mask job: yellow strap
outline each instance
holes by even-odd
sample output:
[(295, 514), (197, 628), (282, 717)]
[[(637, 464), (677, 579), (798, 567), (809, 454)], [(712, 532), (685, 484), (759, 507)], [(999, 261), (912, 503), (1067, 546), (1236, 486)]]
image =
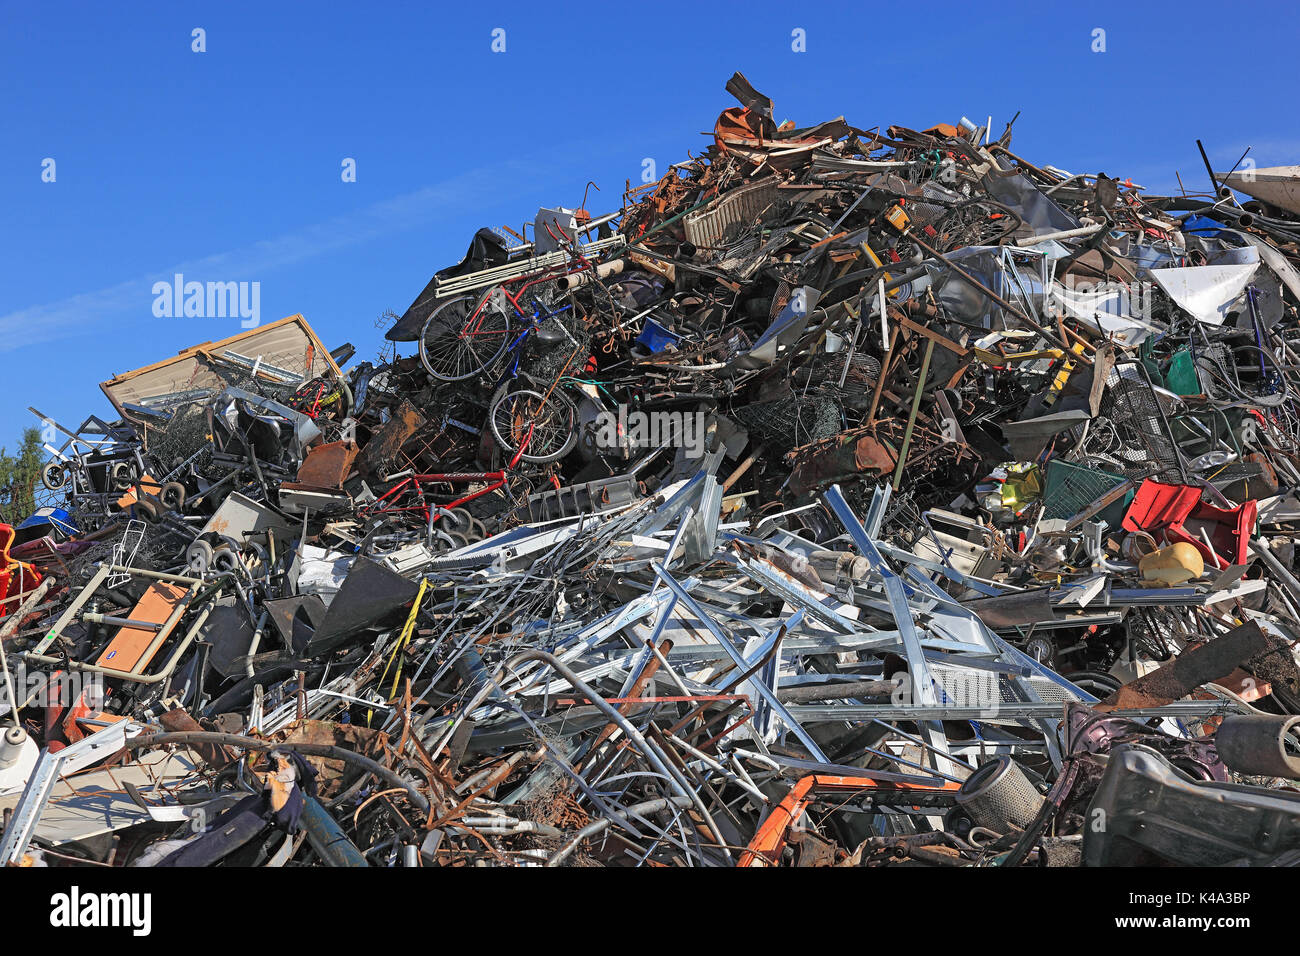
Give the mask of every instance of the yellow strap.
[[(382, 684), (395, 660), (399, 662), (397, 668), (389, 695), (390, 698), (394, 696), (400, 679), (402, 667), (399, 658), (400, 653), (410, 641), (422, 600), (428, 585), (427, 579), (422, 578), (410, 612), (404, 624), (387, 662), (380, 680)], [(369, 726), (373, 715), (373, 708), (367, 713), (367, 726)]]

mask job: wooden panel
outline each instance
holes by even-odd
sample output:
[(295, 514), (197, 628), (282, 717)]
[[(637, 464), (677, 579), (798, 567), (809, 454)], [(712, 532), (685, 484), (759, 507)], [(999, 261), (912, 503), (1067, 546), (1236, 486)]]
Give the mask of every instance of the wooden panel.
[[(99, 665), (133, 673), (138, 666), (141, 671), (153, 657), (144, 658), (145, 652), (158, 633), (152, 630), (127, 626), (120, 628), (112, 641), (96, 661)], [(187, 593), (187, 589), (172, 583), (158, 581), (151, 584), (138, 603), (125, 617), (135, 620), (161, 624), (167, 620)]]

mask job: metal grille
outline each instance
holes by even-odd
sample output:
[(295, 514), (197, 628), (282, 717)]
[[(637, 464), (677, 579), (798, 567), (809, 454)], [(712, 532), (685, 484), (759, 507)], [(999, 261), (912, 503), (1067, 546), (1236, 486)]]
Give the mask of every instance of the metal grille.
[(703, 208), (689, 214), (683, 218), (683, 228), (686, 239), (696, 246), (707, 247), (716, 245), (725, 237), (733, 236), (746, 228), (769, 206), (778, 198), (778, 178), (773, 176), (758, 182), (729, 191)]
[[(1071, 693), (1055, 682), (1046, 678), (1037, 676), (1032, 676), (1027, 678), (1021, 678), (1042, 701), (1050, 703), (1063, 703), (1080, 699), (1077, 695)], [(1014, 684), (1011, 678), (1003, 676), (999, 684), (1002, 703), (1016, 703), (1023, 699), (1017, 694)]]
[(1000, 692), (999, 680), (1000, 675), (994, 671), (930, 662), (928, 666), (932, 677), (942, 690), (948, 701), (956, 705), (966, 707), (985, 707), (993, 710), (1003, 699)]

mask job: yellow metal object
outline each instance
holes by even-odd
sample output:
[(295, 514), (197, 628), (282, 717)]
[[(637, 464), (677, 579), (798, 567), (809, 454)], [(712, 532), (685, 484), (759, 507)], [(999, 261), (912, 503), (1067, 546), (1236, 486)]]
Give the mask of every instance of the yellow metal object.
[(885, 213), (885, 218), (888, 223), (900, 232), (906, 232), (910, 225), (910, 219), (900, 206), (895, 205)]
[[(1077, 364), (1073, 360), (1067, 360), (1055, 377), (1044, 400), (1044, 405), (1050, 407), (1059, 397)], [(1082, 356), (1085, 349), (1083, 343), (1075, 342), (1071, 348), (1071, 352), (1074, 357)]]
[[(875, 267), (879, 268), (883, 267), (884, 263), (870, 246), (864, 241), (858, 245), (862, 252)], [(889, 281), (889, 277), (886, 273), (886, 280)]]
[[(410, 641), (421, 604), (428, 585), (427, 579), (421, 579), (418, 590), (410, 611), (387, 662), (379, 682), (381, 686), (396, 661), (397, 665), (389, 695), (390, 698), (395, 697), (402, 670), (400, 657), (401, 653)], [(373, 709), (367, 712), (367, 723), (368, 727), (373, 716)]]
[(1001, 499), (1003, 507), (1017, 513), (1031, 502), (1041, 497), (1042, 493), (1041, 473), (1037, 465), (1014, 464), (1007, 468), (1008, 476), (1001, 486)]
[[(877, 268), (884, 268), (884, 264), (876, 252), (864, 241), (859, 244), (860, 249), (871, 264)], [(887, 284), (893, 281), (893, 276), (890, 272), (886, 271), (883, 275), (884, 282)], [(897, 291), (889, 293), (891, 300), (897, 295), (902, 294)]]

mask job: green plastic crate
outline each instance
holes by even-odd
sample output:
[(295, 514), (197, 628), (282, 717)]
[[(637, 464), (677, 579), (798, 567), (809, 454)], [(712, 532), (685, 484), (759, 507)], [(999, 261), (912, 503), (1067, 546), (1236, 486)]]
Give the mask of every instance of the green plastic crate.
[[(1053, 458), (1046, 467), (1046, 482), (1042, 498), (1045, 519), (1068, 519), (1079, 513), (1091, 502), (1126, 480), (1125, 476)], [(1105, 520), (1109, 529), (1119, 528), (1129, 504), (1135, 495), (1131, 489), (1125, 496), (1109, 505), (1091, 520)]]

